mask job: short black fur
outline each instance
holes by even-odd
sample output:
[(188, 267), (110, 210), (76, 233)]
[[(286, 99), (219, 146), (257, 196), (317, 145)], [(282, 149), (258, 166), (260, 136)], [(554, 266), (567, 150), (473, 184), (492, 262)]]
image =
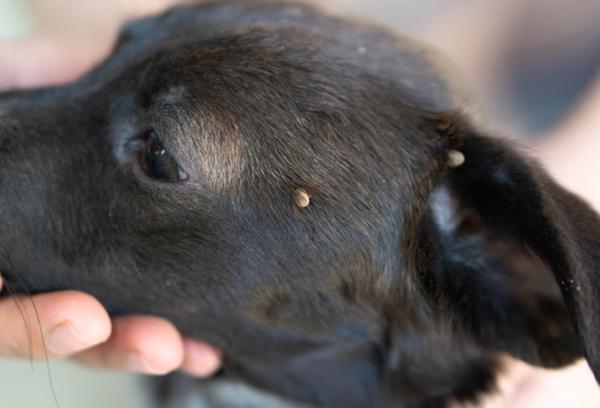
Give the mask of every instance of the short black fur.
[[(22, 277), (31, 292), (67, 289), (85, 290), (100, 299), (113, 314), (144, 313), (167, 317), (186, 335), (208, 340), (225, 351), (224, 374), (293, 400), (326, 407), (433, 407), (457, 400), (473, 400), (493, 389), (501, 355), (506, 353), (535, 365), (557, 368), (585, 355), (597, 377), (600, 373), (600, 219), (586, 204), (554, 183), (535, 163), (504, 141), (479, 135), (462, 111), (461, 103), (439, 72), (435, 56), (422, 47), (377, 27), (329, 16), (309, 6), (285, 2), (234, 0), (187, 6), (127, 27), (111, 57), (87, 76), (69, 86), (0, 96), (0, 245), (0, 270), (9, 282)], [(190, 178), (183, 183), (167, 183), (146, 177), (129, 145), (152, 129)], [(310, 194), (310, 206), (299, 209), (291, 198), (299, 186)], [(451, 149), (463, 151), (467, 162), (456, 169), (447, 164)]]

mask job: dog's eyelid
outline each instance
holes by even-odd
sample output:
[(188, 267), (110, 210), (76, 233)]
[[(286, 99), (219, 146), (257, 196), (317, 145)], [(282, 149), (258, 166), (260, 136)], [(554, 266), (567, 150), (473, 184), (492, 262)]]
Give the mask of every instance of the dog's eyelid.
[(145, 175), (153, 179), (164, 182), (183, 182), (188, 181), (189, 177), (188, 173), (183, 169), (171, 154), (159, 134), (153, 129), (145, 131), (141, 136), (139, 136), (126, 142), (127, 148), (136, 153), (138, 163)]
[(143, 140), (142, 140), (138, 138), (134, 138), (136, 139), (132, 139), (128, 140), (125, 144), (125, 146), (128, 150), (135, 151), (136, 151), (142, 148), (144, 143)]

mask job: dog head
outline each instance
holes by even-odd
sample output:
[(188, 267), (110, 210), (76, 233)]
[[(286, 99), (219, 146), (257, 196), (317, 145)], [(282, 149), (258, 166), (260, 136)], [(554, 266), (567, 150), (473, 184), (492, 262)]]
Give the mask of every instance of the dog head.
[(113, 313), (151, 313), (169, 318), (187, 335), (205, 339), (224, 349), (226, 371), (256, 385), (292, 398), (326, 406), (419, 405), (472, 397), (491, 387), (501, 352), (546, 367), (562, 366), (585, 354), (597, 376), (600, 372), (600, 278), (600, 220), (586, 204), (554, 183), (540, 168), (505, 142), (479, 134), (470, 123), (426, 50), (381, 29), (327, 16), (307, 6), (259, 1), (227, 1), (179, 9), (126, 28), (111, 58), (83, 79), (64, 87), (0, 97), (0, 268), (10, 285), (35, 292), (71, 288), (95, 294)]

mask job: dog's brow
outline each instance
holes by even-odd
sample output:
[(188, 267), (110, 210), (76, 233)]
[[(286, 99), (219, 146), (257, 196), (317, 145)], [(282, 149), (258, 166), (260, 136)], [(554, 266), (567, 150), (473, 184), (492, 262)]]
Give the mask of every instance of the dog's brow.
[(161, 92), (157, 93), (153, 98), (153, 104), (159, 107), (167, 105), (177, 105), (183, 103), (190, 92), (186, 86), (171, 86), (168, 90)]
[(179, 158), (186, 171), (191, 173), (190, 183), (197, 182), (210, 189), (219, 190), (235, 187), (240, 179), (246, 162), (242, 154), (244, 140), (237, 127), (223, 117), (216, 117), (217, 113), (196, 109), (190, 109), (188, 105), (185, 109), (163, 109), (160, 113), (166, 140), (167, 138), (175, 150), (173, 153)]

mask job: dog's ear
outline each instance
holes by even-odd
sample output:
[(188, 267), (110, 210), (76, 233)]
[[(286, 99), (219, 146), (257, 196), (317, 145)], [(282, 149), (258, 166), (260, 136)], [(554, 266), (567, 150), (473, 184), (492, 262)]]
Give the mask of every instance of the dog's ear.
[(509, 353), (530, 363), (552, 366), (564, 365), (584, 354), (596, 377), (600, 382), (600, 218), (587, 204), (555, 183), (533, 160), (520, 153), (508, 142), (471, 133), (466, 136), (460, 149), (465, 158), (464, 164), (450, 169), (445, 182), (432, 196), (429, 214), (439, 239), (436, 245), (440, 261), (426, 281), (438, 301), (460, 316), (466, 330), (486, 346)]

